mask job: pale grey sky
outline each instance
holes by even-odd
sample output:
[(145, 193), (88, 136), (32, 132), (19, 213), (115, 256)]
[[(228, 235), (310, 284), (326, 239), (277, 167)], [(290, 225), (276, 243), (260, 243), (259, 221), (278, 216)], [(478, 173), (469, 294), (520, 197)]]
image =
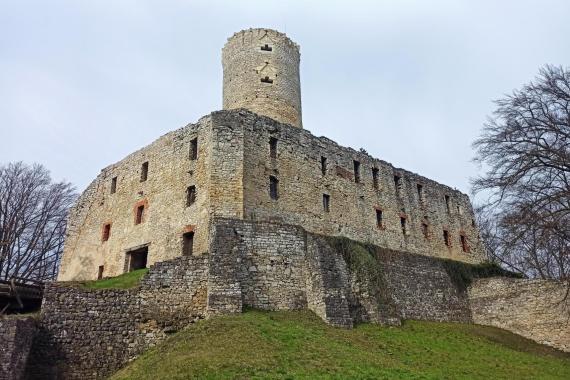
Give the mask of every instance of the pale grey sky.
[(270, 27), (286, 33), (301, 46), (301, 79), (304, 127), (317, 136), (324, 135), (347, 147), (364, 148), (372, 155), (466, 192), (470, 191), (468, 178), (476, 174), (471, 145), (494, 106), (491, 101), (532, 79), (542, 64), (570, 65), (570, 0), (378, 1), (263, 1), (73, 0), (0, 0), (0, 163), (19, 160), (44, 164), (56, 179), (68, 179), (82, 191), (101, 169), (165, 134), (221, 107), (222, 86), (221, 47), (234, 32), (251, 27)]

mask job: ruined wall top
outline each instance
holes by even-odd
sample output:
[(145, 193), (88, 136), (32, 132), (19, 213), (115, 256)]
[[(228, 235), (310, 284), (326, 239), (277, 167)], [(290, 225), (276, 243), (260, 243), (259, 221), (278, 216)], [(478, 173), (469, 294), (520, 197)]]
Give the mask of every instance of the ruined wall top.
[(243, 30), (230, 37), (222, 50), (223, 82), (223, 109), (230, 109), (245, 108), (258, 114), (270, 117), (280, 122), (302, 128), (300, 81), (299, 69), (300, 57), (299, 46), (284, 34), (271, 29), (259, 28)]

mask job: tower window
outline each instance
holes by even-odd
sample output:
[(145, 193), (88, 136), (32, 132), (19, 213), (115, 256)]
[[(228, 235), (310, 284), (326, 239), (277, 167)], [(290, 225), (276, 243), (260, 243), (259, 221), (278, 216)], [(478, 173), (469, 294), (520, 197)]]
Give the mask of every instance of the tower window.
[(270, 158), (274, 158), (273, 159), (277, 158), (277, 142), (278, 142), (277, 138), (273, 137), (271, 137), (269, 141), (270, 153)]
[(266, 44), (262, 46), (261, 45), (261, 50), (264, 51), (272, 51), (272, 47), (267, 44)]
[(141, 176), (140, 181), (143, 182), (147, 180), (148, 176), (148, 167), (149, 165), (148, 161), (146, 162), (144, 162), (141, 167)]
[(378, 209), (376, 209), (376, 221), (378, 229), (383, 227), (383, 214), (382, 210)]
[(460, 242), (462, 249), (463, 252), (469, 252), (469, 248), (467, 242), (466, 236), (464, 235), (460, 235)]
[(321, 156), (321, 171), (323, 175), (326, 175), (327, 167), (327, 158), (323, 156)]
[(190, 145), (189, 156), (190, 160), (196, 160), (198, 155), (198, 141), (197, 137), (195, 138), (194, 138), (190, 141)]
[(117, 184), (117, 177), (113, 177), (111, 181), (111, 186), (110, 193), (113, 194), (116, 192)]
[(446, 246), (450, 247), (450, 245), (449, 232), (447, 230), (443, 230), (443, 234), (444, 242)]
[(378, 189), (379, 186), (378, 181), (379, 173), (379, 169), (377, 168), (372, 168), (373, 187), (374, 189)]
[(397, 196), (398, 194), (399, 196), (401, 189), (401, 177), (397, 175), (394, 175), (394, 182)]
[(269, 84), (273, 83), (273, 80), (271, 79), (267, 76), (263, 77), (265, 78), (261, 78), (261, 82), (264, 83), (271, 83)]
[(355, 160), (353, 161), (354, 167), (354, 181), (355, 183), (359, 183), (360, 181), (360, 162)]
[(104, 224), (102, 232), (102, 241), (104, 242), (109, 240), (111, 228), (111, 224), (109, 223), (105, 224)]
[(192, 255), (193, 251), (194, 232), (188, 232), (183, 234), (183, 255), (188, 255), (186, 256)]
[(103, 278), (104, 268), (104, 266), (102, 265), (98, 267), (98, 274), (97, 279), (100, 280)]
[(196, 199), (196, 187), (194, 186), (190, 186), (187, 188), (186, 195), (187, 195), (186, 202), (186, 206), (189, 206), (195, 203)]
[(328, 194), (323, 194), (323, 208), (324, 212), (330, 212), (330, 195)]
[(278, 199), (278, 179), (274, 176), (270, 176), (270, 189), (269, 187), (270, 198), (276, 200)]
[(137, 207), (136, 211), (135, 224), (137, 225), (142, 223), (144, 219), (144, 205), (141, 205)]
[(406, 218), (404, 217), (400, 217), (400, 222), (403, 235), (406, 235), (407, 233)]
[(445, 195), (445, 200), (446, 210), (449, 214), (450, 212), (450, 199), (449, 195)]

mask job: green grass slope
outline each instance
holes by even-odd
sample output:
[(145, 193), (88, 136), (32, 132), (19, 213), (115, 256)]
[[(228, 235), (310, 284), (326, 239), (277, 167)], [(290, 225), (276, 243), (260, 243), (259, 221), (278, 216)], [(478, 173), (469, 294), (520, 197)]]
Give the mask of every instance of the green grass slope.
[(215, 318), (199, 322), (178, 333), (160, 345), (148, 351), (112, 377), (114, 379), (350, 379), (570, 379), (570, 355), (559, 352), (499, 329), (472, 325), (411, 321), (406, 322), (402, 327), (386, 327), (364, 323), (351, 330), (338, 329), (326, 325), (311, 312), (271, 312), (249, 311), (242, 314)]
[(82, 287), (90, 289), (127, 289), (132, 288), (138, 285), (143, 276), (148, 272), (149, 268), (144, 268), (125, 273), (115, 277), (107, 278), (100, 280), (92, 281), (88, 281), (81, 284)]

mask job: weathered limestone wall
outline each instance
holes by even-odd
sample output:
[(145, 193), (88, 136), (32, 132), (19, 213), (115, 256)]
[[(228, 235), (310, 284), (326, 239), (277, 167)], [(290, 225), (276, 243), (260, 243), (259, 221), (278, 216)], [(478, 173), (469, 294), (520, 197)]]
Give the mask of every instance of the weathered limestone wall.
[(254, 112), (297, 127), (302, 127), (300, 82), (299, 69), (300, 57), (299, 46), (290, 40), (285, 34), (269, 29), (248, 29), (234, 34), (227, 42), (222, 50), (223, 80), (223, 109), (245, 108)]
[[(460, 192), (413, 173), (394, 167), (388, 163), (371, 157), (367, 154), (343, 147), (324, 137), (315, 137), (307, 131), (278, 123), (273, 120), (242, 111), (231, 115), (242, 120), (244, 140), (244, 202), (246, 219), (276, 221), (303, 226), (310, 232), (328, 235), (340, 235), (364, 242), (369, 242), (384, 248), (469, 262), (479, 262), (483, 260), (484, 254), (468, 196)], [(277, 200), (271, 199), (269, 192), (269, 176), (275, 176), (279, 180)], [(271, 158), (269, 142), (272, 137), (277, 139), (277, 158)], [(360, 162), (360, 180), (356, 184), (354, 176), (354, 160)], [(330, 212), (325, 212), (323, 206), (323, 194), (330, 195)], [(376, 209), (382, 209), (382, 226), (377, 226)], [(468, 252), (464, 252), (460, 240), (460, 234), (465, 236)], [(372, 174), (373, 167), (378, 170), (377, 185), (375, 189)], [(321, 172), (321, 156), (327, 160), (325, 175)], [(449, 231), (449, 247), (444, 243), (443, 230)], [(394, 175), (400, 176), (400, 191), (395, 188)], [(402, 232), (401, 218), (405, 218), (406, 234)], [(428, 225), (428, 236), (424, 236), (422, 224)], [(422, 198), (419, 197), (417, 184), (422, 186)], [(446, 204), (446, 196), (449, 196), (449, 209)]]
[(478, 279), (469, 289), (469, 295), (474, 323), (493, 326), (505, 329), (528, 338), (570, 353), (570, 305), (568, 301), (562, 302), (567, 291), (567, 284), (556, 281), (501, 278)]
[[(208, 187), (209, 183), (211, 144), (211, 130), (209, 118), (204, 118), (197, 123), (166, 134), (148, 146), (131, 154), (121, 161), (102, 170), (99, 175), (88, 187), (70, 212), (66, 242), (59, 277), (60, 281), (97, 279), (99, 265), (104, 265), (104, 276), (117, 276), (125, 271), (126, 250), (148, 243), (148, 264), (173, 258), (182, 254), (182, 233), (194, 229), (194, 254), (206, 252), (208, 242), (209, 196)], [(186, 188), (193, 184), (197, 187), (196, 203), (186, 207)], [(136, 225), (135, 220), (136, 206), (140, 204), (145, 204), (143, 223)], [(198, 159), (190, 160), (190, 141), (198, 137)], [(141, 181), (141, 168), (144, 161), (149, 163), (147, 181)], [(109, 241), (102, 241), (103, 227), (107, 223), (111, 224)], [(111, 194), (112, 177), (117, 177), (116, 193)]]
[(0, 317), (0, 380), (18, 380), (22, 378), (34, 336), (36, 335), (37, 325), (35, 319), (29, 317), (25, 318), (7, 317)]
[(155, 265), (141, 282), (140, 288), (125, 290), (114, 289), (102, 290), (89, 290), (62, 284), (51, 284), (46, 287), (39, 323), (40, 329), (35, 339), (28, 363), (27, 376), (32, 379), (62, 378), (67, 379), (93, 379), (104, 378), (123, 366), (126, 362), (166, 337), (169, 332), (173, 332), (204, 316), (206, 310), (207, 256), (185, 256)]

